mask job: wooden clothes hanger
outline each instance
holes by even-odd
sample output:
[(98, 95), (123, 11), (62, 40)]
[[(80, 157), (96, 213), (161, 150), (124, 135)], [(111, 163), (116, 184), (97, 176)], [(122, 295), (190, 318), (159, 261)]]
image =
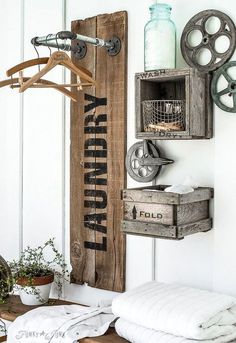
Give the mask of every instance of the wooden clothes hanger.
[[(94, 79), (91, 77), (91, 73), (86, 70), (83, 68), (78, 67), (73, 64), (70, 58), (65, 52), (57, 51), (52, 54), (48, 60), (48, 61), (44, 68), (29, 79), (28, 81), (24, 82), (20, 88), (20, 92), (23, 92), (30, 87), (36, 82), (39, 80), (46, 74), (51, 70), (58, 65), (61, 65), (65, 67), (74, 73), (79, 79), (79, 80), (82, 79), (86, 81), (86, 86), (93, 86), (95, 83)], [(73, 86), (83, 86), (83, 85), (82, 81), (77, 84), (73, 84)], [(72, 84), (68, 84), (65, 86), (72, 86)], [(60, 87), (65, 85), (58, 85)]]
[[(72, 100), (75, 102), (77, 102), (77, 94), (74, 92), (69, 91), (69, 90), (64, 87), (50, 81), (44, 79), (40, 79), (37, 83), (29, 87), (32, 88), (42, 88), (49, 87), (57, 89), (60, 92), (67, 96)], [(19, 83), (19, 78), (11, 78), (6, 80), (0, 81), (0, 88), (7, 86), (9, 86), (12, 88), (19, 88), (23, 85)], [(29, 77), (22, 77), (22, 79), (23, 83), (28, 81), (31, 78)]]
[[(25, 61), (17, 65), (6, 71), (6, 75), (9, 77), (21, 71), (31, 67), (40, 65), (45, 64), (47, 64), (49, 60), (49, 57), (45, 57), (41, 58), (38, 58)], [(78, 68), (89, 76), (92, 77), (92, 73), (85, 68), (81, 67)]]
[[(29, 88), (48, 88), (50, 87), (58, 90), (65, 95), (70, 97), (73, 101), (77, 101), (77, 96), (76, 92), (69, 91), (66, 87), (77, 87), (78, 90), (80, 90), (84, 87), (92, 87), (95, 83), (91, 73), (86, 69), (82, 67), (78, 67), (74, 65), (70, 58), (65, 52), (57, 51), (52, 54), (49, 58), (39, 58), (26, 61), (19, 64), (6, 71), (7, 76), (11, 77), (19, 71), (19, 78), (13, 78), (6, 80), (0, 82), (0, 87), (5, 87), (3, 86), (9, 85), (13, 88), (19, 88), (19, 92), (23, 92)], [(58, 65), (64, 66), (74, 73), (77, 77), (77, 83), (59, 84), (41, 78), (51, 70)], [(32, 77), (23, 77), (23, 70), (33, 66), (39, 65), (41, 64), (47, 64), (44, 68)], [(81, 79), (85, 80), (87, 82), (81, 82)]]

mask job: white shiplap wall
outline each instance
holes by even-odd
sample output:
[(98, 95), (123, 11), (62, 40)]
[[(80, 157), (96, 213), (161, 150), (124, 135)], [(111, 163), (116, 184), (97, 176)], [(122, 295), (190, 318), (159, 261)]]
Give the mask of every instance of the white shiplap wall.
[[(19, 94), (14, 95), (14, 99), (10, 96), (9, 89), (3, 88), (0, 93), (0, 102), (1, 106), (0, 115), (0, 154), (1, 158), (0, 179), (0, 217), (1, 223), (0, 227), (1, 237), (1, 254), (5, 256), (9, 259), (16, 257), (18, 253), (21, 242), (21, 170), (21, 148), (22, 144), (21, 125), (21, 98)], [(1, 48), (0, 61), (0, 75), (1, 79), (6, 79), (5, 72), (7, 67), (15, 64), (20, 61), (21, 49), (21, 29), (22, 25), (21, 16), (21, 2), (16, 0), (14, 1), (6, 1), (2, 2), (0, 12), (0, 18), (2, 34), (7, 33), (3, 40), (5, 46)], [(14, 37), (14, 46), (13, 40), (8, 37)], [(12, 8), (16, 9), (13, 12)]]
[[(0, 158), (1, 162), (0, 175), (0, 228), (1, 232), (0, 253), (8, 259), (16, 258), (20, 250), (27, 245), (37, 245), (55, 235), (58, 248), (64, 251), (69, 262), (69, 124), (70, 118), (69, 101), (53, 90), (28, 90), (21, 96), (15, 91), (3, 87), (0, 91)], [(127, 289), (156, 277), (159, 281), (177, 282), (209, 289), (215, 289), (236, 295), (235, 250), (236, 232), (234, 226), (234, 209), (236, 205), (235, 188), (236, 163), (233, 158), (235, 143), (236, 116), (215, 109), (215, 139), (199, 141), (160, 142), (160, 147), (165, 151), (167, 156), (175, 160), (175, 165), (167, 167), (157, 182), (162, 183), (172, 183), (181, 182), (186, 175), (191, 175), (202, 185), (214, 186), (216, 190), (214, 224), (215, 230), (206, 234), (199, 234), (178, 242), (156, 240), (155, 245), (152, 239), (137, 237), (127, 237)], [(0, 60), (0, 77), (5, 79), (5, 70), (21, 61), (36, 57), (36, 53), (30, 43), (32, 37), (56, 32), (65, 28), (70, 29), (71, 20), (80, 19), (103, 13), (127, 9), (129, 17), (128, 84), (128, 146), (134, 143), (134, 73), (143, 70), (143, 27), (148, 18), (148, 5), (150, 1), (120, 0), (87, 0), (86, 5), (80, 0), (43, 0), (39, 1), (27, 0), (2, 0), (0, 11), (0, 28), (4, 35), (2, 42)], [(189, 7), (188, 0), (172, 0), (173, 10), (173, 18), (177, 25), (178, 41), (184, 25), (192, 15), (205, 8), (214, 8), (227, 12), (236, 21), (235, 11), (236, 5), (229, 0), (222, 2), (218, 0), (200, 0)], [(113, 297), (113, 293), (74, 285), (66, 286), (65, 297), (93, 305), (100, 297)], [(60, 82), (65, 76), (60, 68), (52, 72), (51, 79)], [(178, 67), (185, 66), (178, 48)], [(47, 48), (39, 48), (41, 57), (50, 53)], [(129, 179), (129, 187), (139, 185)]]

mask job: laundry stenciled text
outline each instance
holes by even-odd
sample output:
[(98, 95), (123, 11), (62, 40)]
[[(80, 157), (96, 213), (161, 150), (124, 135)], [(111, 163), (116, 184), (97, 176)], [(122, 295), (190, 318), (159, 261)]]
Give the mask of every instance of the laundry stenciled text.
[(95, 109), (100, 106), (106, 106), (107, 102), (107, 98), (98, 98), (91, 95), (85, 94), (85, 101), (89, 103), (84, 108), (85, 117), (84, 120), (84, 132), (85, 136), (84, 149), (84, 208), (90, 209), (89, 214), (84, 215), (84, 230), (92, 230), (102, 235), (96, 235), (96, 237), (99, 236), (99, 241), (84, 241), (84, 248), (100, 251), (107, 251), (107, 188), (107, 136), (107, 114), (104, 113), (96, 115)]

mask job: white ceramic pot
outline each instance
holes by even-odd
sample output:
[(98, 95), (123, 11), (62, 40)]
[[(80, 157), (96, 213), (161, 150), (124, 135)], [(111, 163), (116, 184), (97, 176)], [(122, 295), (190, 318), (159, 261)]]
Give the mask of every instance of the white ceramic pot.
[(31, 280), (32, 284), (36, 289), (39, 295), (31, 294), (31, 288), (30, 286), (26, 286), (28, 282), (26, 278), (22, 278), (17, 280), (17, 284), (20, 286), (19, 293), (21, 300), (23, 304), (28, 305), (35, 306), (42, 305), (48, 302), (52, 283), (54, 279), (54, 275), (47, 275), (49, 276), (40, 277), (36, 277)]

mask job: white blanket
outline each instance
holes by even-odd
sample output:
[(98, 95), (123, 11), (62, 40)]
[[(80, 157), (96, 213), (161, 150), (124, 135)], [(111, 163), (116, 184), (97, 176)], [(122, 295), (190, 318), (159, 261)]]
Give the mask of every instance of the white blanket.
[(46, 306), (35, 309), (17, 318), (10, 326), (8, 332), (8, 338), (7, 342), (12, 343), (62, 343), (68, 343), (77, 342), (77, 340), (86, 337), (93, 337), (103, 335), (109, 327), (110, 323), (114, 321), (115, 318), (111, 311), (111, 308), (88, 308), (78, 305), (64, 305), (60, 306)]
[(228, 336), (232, 339), (236, 337), (236, 299), (232, 297), (197, 289), (173, 285), (154, 282), (150, 282), (123, 294), (114, 299), (112, 308), (115, 315), (135, 324), (151, 329), (190, 339), (203, 340), (210, 340), (224, 335), (226, 340), (219, 342), (228, 342)]
[(219, 337), (215, 339), (202, 341), (196, 340), (192, 340), (185, 338), (173, 335), (159, 331), (157, 331), (140, 326), (136, 324), (131, 323), (120, 318), (116, 323), (115, 327), (117, 334), (132, 343), (202, 343), (226, 343), (232, 340), (236, 336), (234, 335), (226, 337)]

